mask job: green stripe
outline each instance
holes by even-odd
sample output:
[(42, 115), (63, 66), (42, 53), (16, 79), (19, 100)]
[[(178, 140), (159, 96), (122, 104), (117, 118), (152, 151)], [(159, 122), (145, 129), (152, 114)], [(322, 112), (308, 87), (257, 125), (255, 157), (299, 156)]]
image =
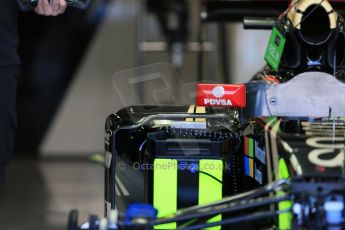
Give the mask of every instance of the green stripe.
[(248, 139), (248, 143), (249, 147), (248, 145), (249, 156), (252, 158), (254, 158), (254, 140), (251, 138)]
[[(206, 173), (213, 176), (221, 181), (223, 180), (223, 164), (222, 160), (201, 160), (199, 166), (200, 171), (204, 173), (199, 174), (199, 205), (208, 204), (222, 199), (222, 183), (221, 183), (208, 175), (204, 174)], [(221, 221), (222, 217), (221, 214), (210, 219), (208, 222), (216, 222)], [(222, 228), (218, 225), (217, 227), (207, 228), (209, 230), (217, 230)]]
[[(153, 203), (154, 207), (158, 210), (158, 217), (162, 217), (173, 214), (177, 211), (177, 161), (169, 159), (156, 159), (154, 162), (154, 166)], [(155, 229), (176, 229), (176, 223), (171, 223), (155, 226)]]
[(266, 123), (267, 124), (277, 119), (277, 117), (271, 116), (267, 117), (265, 117)]
[[(289, 211), (288, 213), (280, 214), (278, 218), (279, 220), (279, 229), (284, 230), (292, 229), (291, 228), (292, 215)], [(288, 179), (290, 178), (290, 174), (288, 168), (284, 159), (280, 159), (279, 164), (279, 179)], [(283, 201), (278, 204), (279, 210), (287, 210), (292, 208), (292, 202), (290, 201)], [(285, 193), (283, 192), (278, 192), (277, 195), (285, 195)]]

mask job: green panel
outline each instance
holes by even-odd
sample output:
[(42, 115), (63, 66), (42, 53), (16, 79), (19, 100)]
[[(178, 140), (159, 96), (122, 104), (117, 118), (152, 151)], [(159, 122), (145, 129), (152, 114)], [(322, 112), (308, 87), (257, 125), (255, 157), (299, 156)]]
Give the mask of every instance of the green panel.
[[(279, 229), (283, 229), (281, 230), (287, 229), (291, 229), (292, 214), (290, 212), (288, 213), (280, 214), (278, 218), (279, 220)], [(288, 168), (284, 159), (280, 159), (279, 164), (279, 179), (288, 179), (291, 177), (290, 176)], [(284, 210), (291, 209), (292, 206), (292, 202), (290, 201), (283, 201), (278, 204), (279, 210)], [(280, 192), (276, 195), (284, 195), (284, 192)]]
[[(203, 174), (205, 173), (210, 174), (221, 181), (223, 180), (223, 160), (201, 160), (199, 166), (200, 171), (204, 173), (199, 173), (199, 205), (211, 203), (222, 199), (222, 183), (221, 183), (208, 175)], [(216, 222), (221, 221), (222, 218), (221, 214), (210, 219), (208, 222)], [(222, 228), (218, 225), (217, 227), (207, 228), (209, 230), (218, 230)]]
[(265, 56), (265, 59), (270, 66), (276, 71), (278, 71), (281, 59), (284, 49), (286, 41), (286, 39), (276, 27), (273, 27), (272, 32), (267, 48)]
[(254, 158), (254, 141), (251, 137), (250, 139), (249, 137), (248, 142), (249, 147), (248, 148), (249, 152), (249, 156), (252, 158)]
[[(173, 214), (177, 211), (177, 161), (169, 159), (156, 159), (154, 162), (154, 166), (153, 203), (154, 207), (158, 210), (158, 217), (162, 217)], [(155, 229), (176, 229), (176, 223), (170, 223), (162, 225), (156, 226), (155, 225)]]
[(288, 168), (284, 159), (280, 159), (279, 162), (279, 179), (288, 179), (290, 178), (290, 174)]
[(272, 121), (277, 119), (277, 117), (271, 116), (267, 117), (265, 117), (266, 123), (267, 124), (271, 122), (272, 122)]

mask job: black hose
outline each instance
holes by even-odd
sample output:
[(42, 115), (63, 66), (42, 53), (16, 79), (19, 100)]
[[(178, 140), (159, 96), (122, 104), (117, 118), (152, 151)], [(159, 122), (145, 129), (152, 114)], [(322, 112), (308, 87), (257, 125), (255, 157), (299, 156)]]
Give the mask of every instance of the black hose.
[(285, 185), (289, 185), (291, 181), (287, 180), (281, 180), (274, 182), (263, 187), (243, 193), (233, 196), (225, 198), (224, 198), (220, 201), (210, 204), (202, 206), (196, 206), (180, 210), (175, 216), (184, 215), (182, 214), (192, 213), (201, 209), (210, 208), (215, 207), (213, 206), (223, 205), (228, 203), (233, 202), (253, 199), (262, 196), (271, 192)]
[(263, 219), (276, 216), (290, 211), (291, 210), (285, 210), (281, 211), (272, 211), (260, 212), (248, 215), (237, 217), (225, 219), (225, 220), (217, 222), (202, 224), (193, 226), (186, 228), (183, 229), (185, 230), (192, 230), (203, 229), (218, 226), (223, 226), (238, 223), (247, 222), (256, 220)]
[(268, 198), (262, 199), (262, 198), (255, 200), (257, 201), (249, 200), (251, 201), (246, 200), (247, 203), (243, 204), (244, 201), (237, 202), (226, 204), (227, 207), (224, 208), (225, 205), (213, 206), (215, 207), (207, 208), (201, 208), (197, 213), (193, 213), (179, 216), (174, 218), (170, 218), (158, 220), (153, 225), (157, 225), (175, 222), (186, 221), (193, 219), (198, 219), (206, 217), (210, 217), (215, 216), (221, 214), (232, 212), (236, 212), (243, 211), (247, 209), (257, 208), (257, 207), (269, 205), (292, 199), (289, 197), (291, 196), (284, 196), (282, 197), (278, 197)]

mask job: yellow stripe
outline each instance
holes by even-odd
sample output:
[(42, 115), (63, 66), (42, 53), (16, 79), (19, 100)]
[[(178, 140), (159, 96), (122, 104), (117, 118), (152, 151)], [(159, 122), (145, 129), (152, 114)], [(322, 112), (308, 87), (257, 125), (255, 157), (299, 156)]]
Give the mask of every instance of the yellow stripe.
[(250, 175), (253, 179), (254, 177), (254, 160), (252, 159), (248, 160), (250, 161)]
[[(177, 209), (177, 164), (177, 160), (169, 159), (156, 159), (154, 162), (153, 189), (154, 190), (153, 195), (153, 203), (154, 207), (158, 210), (158, 217), (164, 217), (176, 213)], [(167, 224), (160, 225), (153, 227), (156, 229), (176, 229), (176, 223), (171, 223)]]
[[(206, 112), (206, 107), (198, 106), (196, 109), (196, 114), (205, 114)], [(206, 122), (206, 119), (204, 118), (196, 118), (195, 121), (198, 122)]]
[[(191, 105), (189, 108), (188, 113), (190, 114), (194, 114), (195, 109), (195, 105)], [(188, 118), (187, 117), (186, 122), (193, 122), (194, 121), (193, 118)]]
[[(279, 229), (291, 229), (291, 224), (292, 216), (291, 212), (287, 212), (289, 213), (280, 214), (278, 217), (279, 222), (278, 223)], [(278, 178), (281, 179), (290, 179), (290, 175), (288, 167), (284, 159), (280, 159), (279, 164), (279, 173)], [(278, 204), (279, 210), (290, 210), (292, 207), (292, 202), (290, 201), (283, 201)], [(278, 192), (277, 195), (281, 196), (285, 195), (285, 192)]]
[[(199, 205), (203, 205), (218, 201), (222, 199), (222, 183), (207, 175), (199, 172)], [(223, 160), (201, 160), (199, 166), (201, 172), (207, 173), (213, 176), (219, 180), (223, 182)], [(218, 222), (222, 220), (222, 215), (217, 215), (206, 222), (210, 223), (214, 222)], [(222, 228), (219, 226), (215, 226), (217, 227), (206, 228), (203, 230), (219, 230)]]

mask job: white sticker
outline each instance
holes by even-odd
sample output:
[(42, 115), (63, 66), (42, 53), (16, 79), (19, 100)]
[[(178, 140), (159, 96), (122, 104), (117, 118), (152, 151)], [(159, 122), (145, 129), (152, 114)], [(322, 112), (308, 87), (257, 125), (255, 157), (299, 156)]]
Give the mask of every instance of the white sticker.
[(112, 153), (108, 152), (106, 152), (105, 155), (104, 159), (105, 167), (109, 169), (111, 166), (112, 157)]
[(258, 183), (263, 184), (263, 179), (262, 172), (258, 169), (257, 168), (255, 164), (255, 179)]
[(264, 149), (262, 149), (258, 146), (258, 142), (255, 142), (255, 156), (262, 164), (266, 165), (266, 154)]
[(107, 201), (105, 201), (105, 208), (106, 208), (105, 212), (105, 216), (108, 216), (109, 212), (110, 214), (111, 208), (111, 203)]

